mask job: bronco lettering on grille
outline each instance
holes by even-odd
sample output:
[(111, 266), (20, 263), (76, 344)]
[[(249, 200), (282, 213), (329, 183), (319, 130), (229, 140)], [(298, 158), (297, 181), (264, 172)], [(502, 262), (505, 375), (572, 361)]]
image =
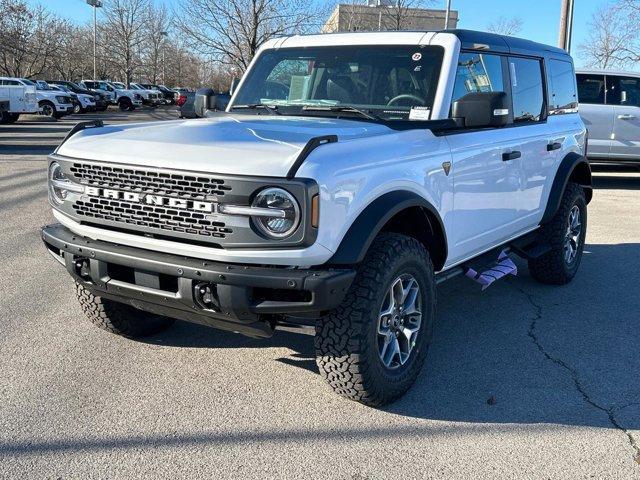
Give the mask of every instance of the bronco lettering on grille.
[(124, 191), (86, 186), (85, 193), (90, 196), (99, 197), (116, 200), (123, 200), (129, 202), (143, 203), (148, 205), (161, 206), (166, 206), (172, 208), (191, 210), (207, 213), (214, 213), (216, 210), (216, 203), (200, 201), (160, 196), (160, 195), (144, 193)]

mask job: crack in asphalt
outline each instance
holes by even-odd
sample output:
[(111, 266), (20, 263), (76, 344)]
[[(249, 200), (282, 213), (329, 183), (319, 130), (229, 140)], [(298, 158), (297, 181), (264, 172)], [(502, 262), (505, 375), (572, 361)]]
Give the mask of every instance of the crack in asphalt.
[(591, 398), (582, 383), (577, 370), (561, 359), (548, 352), (542, 344), (536, 333), (537, 322), (542, 318), (542, 306), (535, 302), (533, 295), (518, 286), (513, 287), (525, 296), (534, 309), (535, 314), (531, 321), (527, 333), (539, 351), (549, 360), (560, 367), (566, 370), (570, 375), (576, 389), (581, 395), (584, 401), (592, 407), (605, 413), (613, 427), (625, 434), (631, 447), (635, 452), (633, 458), (635, 462), (640, 464), (640, 447), (637, 442), (632, 433), (621, 424), (615, 417), (615, 412), (636, 404), (640, 402), (633, 402), (617, 408), (615, 406), (607, 408), (599, 404)]

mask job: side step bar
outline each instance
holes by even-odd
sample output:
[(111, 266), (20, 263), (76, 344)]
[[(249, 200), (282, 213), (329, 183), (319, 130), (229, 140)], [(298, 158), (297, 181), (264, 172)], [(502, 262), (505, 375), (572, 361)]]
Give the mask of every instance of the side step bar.
[(470, 269), (480, 272), (494, 268), (501, 253), (505, 252), (506, 254), (513, 253), (526, 260), (530, 260), (538, 258), (547, 253), (551, 249), (550, 245), (540, 238), (540, 234), (536, 231), (519, 238), (503, 246), (495, 248), (465, 263), (447, 270), (440, 273), (436, 274), (436, 284), (440, 284), (459, 275), (464, 275)]

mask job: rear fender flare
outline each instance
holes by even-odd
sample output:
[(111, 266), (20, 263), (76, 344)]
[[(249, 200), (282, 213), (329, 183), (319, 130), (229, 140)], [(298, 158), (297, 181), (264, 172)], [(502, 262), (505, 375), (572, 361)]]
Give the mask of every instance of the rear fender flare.
[(575, 152), (571, 152), (564, 157), (559, 166), (554, 179), (548, 199), (544, 214), (540, 223), (543, 224), (549, 222), (558, 210), (565, 190), (570, 180), (584, 187), (587, 203), (591, 201), (593, 193), (593, 188), (590, 167), (587, 158)]

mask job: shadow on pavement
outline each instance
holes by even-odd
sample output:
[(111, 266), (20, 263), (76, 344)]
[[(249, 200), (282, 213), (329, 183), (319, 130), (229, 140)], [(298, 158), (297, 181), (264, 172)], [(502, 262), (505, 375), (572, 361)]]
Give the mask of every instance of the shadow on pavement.
[[(481, 423), (534, 423), (612, 427), (607, 415), (640, 400), (640, 360), (637, 355), (640, 332), (638, 328), (640, 305), (637, 272), (640, 268), (640, 244), (587, 245), (580, 272), (571, 284), (559, 288), (538, 284), (529, 276), (525, 263), (519, 262), (520, 276), (496, 284), (483, 294), (478, 286), (460, 277), (438, 288), (439, 306), (434, 341), (424, 368), (415, 386), (401, 399), (384, 410), (403, 416), (450, 421)], [(277, 360), (288, 365), (315, 371), (312, 337), (277, 331), (272, 339), (256, 340), (179, 321), (173, 329), (145, 341), (164, 346), (226, 349), (287, 347), (296, 352), (287, 358)], [(640, 428), (640, 418), (636, 418), (627, 428)], [(593, 409), (593, 415), (584, 415), (584, 409)]]

